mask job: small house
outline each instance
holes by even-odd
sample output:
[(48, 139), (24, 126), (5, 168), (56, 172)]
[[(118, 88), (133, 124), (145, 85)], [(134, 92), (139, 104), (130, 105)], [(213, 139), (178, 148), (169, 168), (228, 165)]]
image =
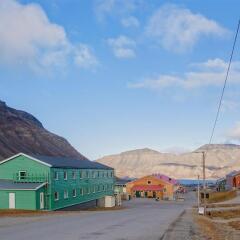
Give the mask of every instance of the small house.
[(226, 175), (226, 187), (227, 189), (240, 188), (240, 171), (234, 171)]
[(146, 176), (138, 179), (131, 182), (127, 183), (127, 193), (131, 195), (133, 197), (137, 197), (156, 198), (170, 200), (174, 200), (174, 195), (178, 188), (178, 182), (174, 179), (162, 174), (154, 174), (152, 175)]
[(128, 179), (116, 178), (114, 192), (116, 193), (114, 194), (119, 194), (122, 200), (128, 200), (127, 187), (126, 187), (128, 182), (132, 181)]

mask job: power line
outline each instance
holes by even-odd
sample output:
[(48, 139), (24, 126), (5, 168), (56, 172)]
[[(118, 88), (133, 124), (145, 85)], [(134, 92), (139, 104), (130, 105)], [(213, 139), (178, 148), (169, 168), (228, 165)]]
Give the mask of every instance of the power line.
[(240, 19), (239, 19), (235, 36), (232, 49), (228, 66), (224, 83), (221, 94), (219, 101), (216, 117), (214, 123), (210, 137), (209, 144), (211, 144), (214, 134), (217, 123), (219, 117), (220, 109), (221, 111), (222, 102), (226, 86), (228, 78), (231, 65), (236, 43), (239, 31), (240, 25)]

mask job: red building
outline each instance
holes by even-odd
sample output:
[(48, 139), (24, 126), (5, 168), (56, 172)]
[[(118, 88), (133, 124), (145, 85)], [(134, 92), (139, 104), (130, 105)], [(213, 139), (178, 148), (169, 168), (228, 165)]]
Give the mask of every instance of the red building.
[(227, 175), (226, 176), (226, 185), (228, 189), (236, 188), (240, 188), (240, 171), (234, 171), (232, 172)]

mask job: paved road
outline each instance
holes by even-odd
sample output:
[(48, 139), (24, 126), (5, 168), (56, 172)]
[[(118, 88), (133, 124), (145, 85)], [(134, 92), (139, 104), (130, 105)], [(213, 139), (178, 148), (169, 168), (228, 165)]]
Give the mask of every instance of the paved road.
[(24, 240), (28, 239), (41, 240), (45, 239), (56, 240), (155, 240), (159, 240), (172, 222), (181, 214), (183, 210), (192, 206), (194, 200), (192, 195), (188, 194), (187, 200), (184, 202), (157, 202), (151, 199), (135, 199), (125, 203), (126, 209), (121, 210), (109, 211), (88, 212), (84, 211), (58, 215), (54, 214), (49, 216), (28, 217), (6, 218), (0, 218), (0, 240)]

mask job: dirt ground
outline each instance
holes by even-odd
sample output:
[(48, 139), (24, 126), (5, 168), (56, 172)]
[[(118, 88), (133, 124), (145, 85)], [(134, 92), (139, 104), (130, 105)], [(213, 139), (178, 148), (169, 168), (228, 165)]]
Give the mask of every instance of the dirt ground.
[(206, 235), (206, 239), (213, 240), (239, 240), (240, 238), (240, 212), (235, 210), (230, 210), (216, 211), (212, 212), (207, 216), (199, 216), (194, 210), (193, 215), (194, 221), (196, 222), (202, 232)]

